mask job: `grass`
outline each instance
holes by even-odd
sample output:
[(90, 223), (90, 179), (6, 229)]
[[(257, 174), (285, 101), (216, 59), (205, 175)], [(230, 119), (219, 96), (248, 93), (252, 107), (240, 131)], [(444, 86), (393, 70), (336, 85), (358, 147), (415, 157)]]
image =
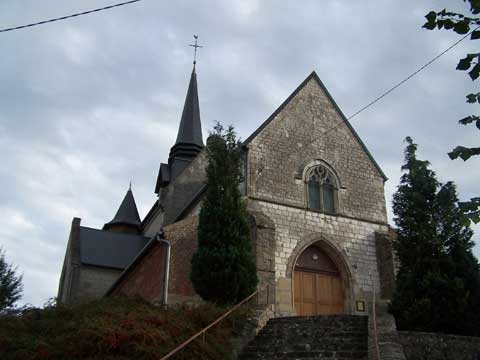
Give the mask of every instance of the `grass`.
[[(29, 309), (15, 315), (0, 315), (0, 359), (5, 360), (14, 360), (101, 359), (158, 359), (223, 314), (227, 310), (209, 305), (194, 308), (183, 306), (172, 307), (166, 310), (139, 299), (113, 298), (106, 298), (88, 303), (72, 306), (52, 306), (41, 309)], [(247, 318), (246, 310), (241, 310), (207, 332), (205, 345), (200, 338), (192, 342), (179, 356), (175, 356), (171, 359), (229, 359), (231, 351), (231, 340)], [(234, 324), (232, 316), (236, 319)]]

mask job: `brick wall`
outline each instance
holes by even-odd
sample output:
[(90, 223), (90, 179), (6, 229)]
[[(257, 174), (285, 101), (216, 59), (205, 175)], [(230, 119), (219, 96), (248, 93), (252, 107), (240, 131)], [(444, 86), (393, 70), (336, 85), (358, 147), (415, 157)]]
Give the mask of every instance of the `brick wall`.
[[(169, 279), (168, 290), (168, 304), (188, 302), (199, 302), (199, 298), (196, 294), (190, 281), (191, 259), (197, 248), (197, 236), (198, 216), (191, 216), (183, 220), (164, 227), (165, 238), (171, 243), (170, 254)], [(163, 288), (164, 270), (166, 255), (166, 245), (157, 242), (125, 277), (120, 284), (119, 283), (112, 294), (123, 294), (129, 296), (138, 296), (151, 301), (160, 301), (163, 294)]]
[(120, 294), (128, 296), (137, 296), (150, 301), (161, 301), (163, 295), (165, 264), (167, 249), (166, 244), (158, 242), (155, 242), (148, 252), (137, 265), (134, 269), (130, 271), (116, 288), (112, 294), (116, 295)]

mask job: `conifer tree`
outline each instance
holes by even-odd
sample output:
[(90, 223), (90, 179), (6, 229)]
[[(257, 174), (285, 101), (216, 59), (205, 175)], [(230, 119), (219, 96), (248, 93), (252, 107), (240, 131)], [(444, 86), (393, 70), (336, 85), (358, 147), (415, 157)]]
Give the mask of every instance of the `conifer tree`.
[(203, 299), (221, 305), (232, 304), (240, 301), (254, 291), (257, 284), (256, 268), (250, 241), (250, 229), (246, 209), (240, 193), (239, 186), (242, 180), (241, 166), (242, 160), (242, 154), (240, 144), (236, 139), (235, 131), (231, 126), (225, 131), (218, 122), (208, 139), (206, 148), (208, 160), (207, 173), (207, 187), (205, 199), (199, 215), (198, 238), (198, 249), (192, 259), (191, 279), (196, 291)]
[(428, 169), (429, 162), (416, 159), (417, 146), (410, 137), (406, 138), (407, 146), (405, 152), (405, 164), (401, 167), (404, 172), (401, 178), (400, 185), (393, 197), (393, 211), (395, 215), (394, 220), (397, 226), (398, 238), (396, 245), (397, 256), (400, 262), (400, 267), (397, 276), (396, 289), (392, 303), (391, 308), (400, 329), (422, 330), (432, 327), (432, 290), (445, 287), (446, 280), (442, 276), (439, 265), (442, 252), (436, 240), (436, 224), (434, 220), (434, 211), (437, 187), (439, 185), (434, 172)]
[(474, 335), (478, 333), (478, 317), (475, 308), (479, 303), (479, 275), (477, 262), (471, 251), (473, 244), (471, 240), (472, 233), (468, 219), (458, 206), (458, 200), (454, 184), (449, 182), (442, 186), (438, 183), (434, 172), (428, 169), (429, 162), (416, 159), (417, 145), (407, 136), (407, 146), (405, 152), (405, 163), (402, 167), (403, 173), (398, 189), (393, 198), (393, 208), (398, 235), (398, 240), (395, 245), (400, 264), (400, 268), (397, 276), (396, 289), (391, 306), (391, 310), (395, 316), (398, 328), (401, 329)]
[(16, 271), (11, 265), (6, 262), (4, 250), (0, 248), (0, 313), (12, 308), (19, 299), (21, 298), (23, 290), (22, 280), (22, 276), (17, 276)]
[(448, 326), (449, 332), (466, 335), (480, 335), (480, 315), (478, 311), (480, 307), (480, 270), (477, 260), (471, 251), (475, 243), (471, 240), (473, 232), (469, 227), (470, 223), (468, 217), (461, 208), (459, 204), (455, 185), (451, 182), (447, 182), (440, 190), (437, 195), (437, 218), (439, 226), (438, 235), (445, 247), (446, 252), (449, 258), (449, 274), (451, 286), (454, 290), (449, 306), (449, 317)]

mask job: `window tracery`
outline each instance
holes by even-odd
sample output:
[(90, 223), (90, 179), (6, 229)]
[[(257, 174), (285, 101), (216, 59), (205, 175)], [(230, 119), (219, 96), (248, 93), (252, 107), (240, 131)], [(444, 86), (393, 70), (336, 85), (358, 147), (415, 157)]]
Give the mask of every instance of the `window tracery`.
[(324, 165), (316, 165), (308, 170), (306, 175), (308, 208), (329, 213), (336, 213), (336, 208), (337, 184), (334, 175)]

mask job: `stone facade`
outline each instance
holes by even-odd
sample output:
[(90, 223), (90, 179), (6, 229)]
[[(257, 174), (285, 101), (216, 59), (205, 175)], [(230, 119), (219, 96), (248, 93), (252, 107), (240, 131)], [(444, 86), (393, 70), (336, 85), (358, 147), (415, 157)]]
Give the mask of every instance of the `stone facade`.
[(376, 247), (376, 253), (378, 270), (380, 277), (380, 297), (383, 299), (391, 299), (395, 288), (395, 281), (396, 267), (393, 247), (393, 243), (391, 235), (379, 233), (375, 233)]
[[(344, 312), (348, 314), (365, 314), (364, 310), (356, 313), (355, 301), (362, 300), (368, 309), (373, 296), (380, 294), (385, 279), (390, 280), (391, 272), (381, 278), (379, 273), (392, 266), (391, 247), (382, 246), (379, 252), (377, 239), (387, 237), (388, 230), (383, 184), (386, 178), (314, 72), (246, 142), (245, 166), (246, 172), (245, 197), (251, 218), (252, 238), (259, 280), (259, 303), (274, 309), (276, 316), (295, 314), (293, 294), (295, 286), (293, 274), (297, 258), (309, 245), (316, 244), (333, 260), (340, 271), (346, 298)], [(196, 230), (201, 193), (205, 183), (206, 153), (202, 151), (191, 164), (159, 193), (159, 205), (145, 223), (144, 234), (151, 236), (164, 226), (166, 237), (172, 244), (169, 295), (174, 302), (194, 299), (195, 293), (189, 279), (191, 257), (197, 246)], [(318, 164), (327, 167), (335, 176), (337, 187), (335, 194), (335, 212), (329, 214), (309, 209), (305, 174), (308, 168)], [(377, 261), (378, 256), (385, 257), (386, 261)]]
[(85, 265), (82, 265), (78, 268), (79, 272), (79, 278), (76, 301), (81, 302), (99, 298), (102, 297), (117, 279), (120, 275), (122, 271), (121, 269), (114, 269), (102, 267)]
[(75, 296), (77, 292), (78, 276), (78, 268), (81, 264), (80, 257), (80, 245), (78, 239), (81, 219), (77, 218), (73, 218), (66, 251), (66, 252), (59, 283), (58, 296), (58, 301), (62, 303), (69, 303)]
[[(394, 268), (391, 243), (378, 239), (387, 239), (388, 231), (384, 187), (385, 176), (316, 75), (312, 73), (259, 129), (244, 142), (245, 182), (242, 186), (251, 220), (251, 231), (259, 281), (259, 303), (266, 306), (278, 316), (295, 314), (294, 293), (294, 271), (297, 259), (306, 248), (314, 244), (331, 259), (338, 269), (345, 296), (344, 314), (366, 314), (366, 310), (356, 311), (356, 301), (362, 301), (367, 310), (373, 296), (388, 296), (392, 287)], [(142, 235), (152, 237), (163, 228), (166, 239), (171, 241), (170, 274), (168, 293), (170, 303), (199, 300), (190, 281), (190, 261), (197, 247), (198, 214), (205, 188), (207, 159), (205, 150), (200, 151), (184, 170), (169, 181), (161, 184), (158, 193), (159, 199), (142, 223)], [(152, 255), (143, 259), (132, 272), (124, 288), (126, 294), (155, 298), (161, 294), (147, 283), (152, 280), (159, 288), (158, 276), (164, 256), (161, 251), (152, 250)], [(312, 166), (324, 166), (334, 178), (335, 190), (333, 194), (334, 210), (328, 213), (310, 209), (307, 190), (307, 175)], [(147, 268), (154, 274), (147, 276)]]
[(198, 246), (197, 239), (198, 216), (190, 216), (183, 220), (170, 225), (164, 228), (166, 238), (171, 244), (170, 272), (169, 291), (170, 303), (192, 302), (197, 303), (201, 300), (196, 294), (190, 281), (191, 259)]
[(117, 269), (86, 265), (81, 262), (80, 251), (80, 242), (79, 237), (81, 218), (74, 218), (72, 224), (66, 252), (65, 259), (59, 284), (58, 298), (59, 302), (68, 304), (80, 302), (102, 297), (105, 293), (118, 277), (123, 270)]
[[(311, 76), (273, 116), (268, 122), (248, 143), (247, 190), (249, 210), (268, 218), (270, 223), (270, 248), (274, 248), (274, 258), (268, 269), (274, 271), (275, 287), (275, 306), (277, 315), (294, 315), (292, 273), (297, 258), (304, 249), (313, 243), (320, 244), (336, 263), (341, 272), (347, 294), (346, 313), (355, 313), (354, 300), (370, 301), (374, 292), (380, 289), (376, 252), (375, 233), (387, 233), (388, 229), (383, 185), (385, 178), (315, 75)], [(335, 214), (327, 214), (308, 209), (305, 175), (305, 170), (310, 166), (319, 163), (327, 165), (335, 175), (339, 184), (337, 194)], [(257, 252), (264, 251), (257, 247)]]
[[(188, 212), (188, 208), (193, 199), (205, 184), (206, 176), (206, 156), (205, 151), (201, 151), (197, 156), (190, 164), (190, 165), (186, 168), (167, 186), (162, 189), (159, 195), (159, 201), (163, 210), (163, 226), (170, 224), (178, 220), (182, 213)], [(150, 226), (147, 225), (145, 229), (145, 233), (150, 231)]]

